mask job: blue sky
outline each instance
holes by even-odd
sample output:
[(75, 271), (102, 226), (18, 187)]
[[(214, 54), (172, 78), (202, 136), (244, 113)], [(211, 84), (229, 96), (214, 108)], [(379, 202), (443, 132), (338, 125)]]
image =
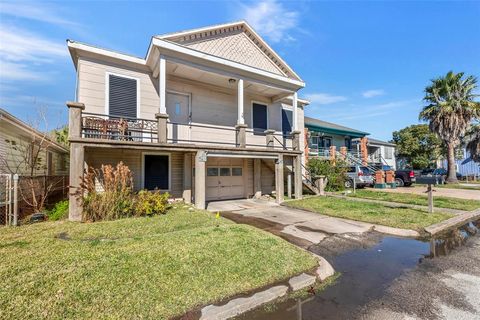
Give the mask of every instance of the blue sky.
[(0, 2), (0, 106), (24, 120), (32, 119), (39, 108), (47, 111), (48, 127), (55, 127), (67, 122), (65, 101), (74, 99), (75, 72), (64, 41), (68, 38), (144, 57), (151, 35), (243, 19), (247, 20), (296, 71), (308, 85), (299, 94), (312, 102), (306, 111), (307, 115), (370, 132), (373, 137), (389, 140), (393, 131), (418, 122), (418, 113), (422, 106), (423, 89), (431, 78), (444, 74), (450, 70), (480, 76), (480, 2), (440, 1), (417, 2), (413, 1), (382, 1), (362, 2), (358, 1), (282, 2), (270, 0), (250, 2), (226, 1), (204, 2), (139, 2), (75, 1), (55, 2)]

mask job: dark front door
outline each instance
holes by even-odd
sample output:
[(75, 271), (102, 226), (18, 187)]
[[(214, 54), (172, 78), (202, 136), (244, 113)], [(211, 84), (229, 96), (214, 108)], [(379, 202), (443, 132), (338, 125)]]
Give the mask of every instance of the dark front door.
[(144, 187), (149, 190), (153, 190), (157, 189), (162, 190), (169, 190), (169, 155), (145, 155), (144, 168)]

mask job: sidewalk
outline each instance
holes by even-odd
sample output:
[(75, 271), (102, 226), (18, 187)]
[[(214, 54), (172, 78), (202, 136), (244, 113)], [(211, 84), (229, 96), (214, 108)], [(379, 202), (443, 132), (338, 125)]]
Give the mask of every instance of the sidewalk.
[(222, 212), (222, 215), (237, 222), (250, 224), (278, 235), (286, 237), (292, 236), (314, 244), (318, 243), (326, 237), (330, 235), (352, 233), (363, 233), (373, 230), (392, 235), (410, 237), (416, 237), (419, 235), (416, 231), (386, 227), (363, 222), (332, 217), (320, 214), (278, 205), (272, 202), (261, 200), (246, 199), (248, 200), (236, 200), (213, 202), (209, 203), (207, 209), (214, 212)]

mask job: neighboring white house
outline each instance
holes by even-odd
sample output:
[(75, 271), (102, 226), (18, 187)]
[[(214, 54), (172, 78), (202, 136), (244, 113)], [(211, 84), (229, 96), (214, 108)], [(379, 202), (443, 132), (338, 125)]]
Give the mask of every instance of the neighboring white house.
[[(71, 188), (78, 188), (85, 164), (96, 167), (102, 164), (124, 162), (133, 170), (135, 189), (157, 189), (168, 191), (174, 197), (194, 202), (197, 207), (204, 208), (206, 201), (254, 197), (275, 192), (279, 202), (283, 200), (284, 181), (291, 181), (295, 197), (302, 197), (302, 170), (304, 142), (304, 108), (309, 102), (297, 98), (297, 91), (305, 86), (304, 82), (280, 56), (245, 22), (241, 21), (152, 37), (144, 58), (129, 55), (69, 40), (67, 44), (77, 72), (76, 102), (68, 103), (71, 150)], [(70, 202), (70, 219), (77, 220), (81, 217), (81, 204), (74, 201), (73, 195)], [(285, 179), (290, 173), (294, 178)]]

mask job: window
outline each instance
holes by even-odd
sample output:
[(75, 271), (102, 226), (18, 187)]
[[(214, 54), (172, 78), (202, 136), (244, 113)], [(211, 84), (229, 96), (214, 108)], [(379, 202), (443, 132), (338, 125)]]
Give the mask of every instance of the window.
[(282, 130), (283, 134), (289, 134), (292, 130), (292, 122), (293, 112), (290, 110), (282, 109)]
[(385, 151), (385, 158), (388, 159), (392, 159), (393, 157), (393, 148), (391, 147), (384, 147)]
[(175, 105), (175, 113), (176, 115), (180, 115), (181, 113), (181, 106), (179, 102), (176, 102)]
[(344, 144), (347, 149), (350, 150), (351, 148), (352, 143), (351, 142), (351, 138), (347, 137), (345, 139), (345, 144)]
[(137, 118), (137, 80), (135, 79), (109, 74), (108, 77), (108, 105), (109, 115), (115, 116)]
[(53, 156), (52, 152), (47, 151), (47, 175), (52, 176), (54, 172), (53, 163)]
[(242, 168), (232, 168), (232, 176), (242, 176)]
[(218, 173), (218, 168), (207, 168), (207, 176), (218, 176), (219, 172)]
[(331, 137), (322, 137), (320, 141), (321, 147), (324, 148), (328, 148), (332, 145), (332, 141)]
[(220, 168), (220, 176), (228, 176), (232, 175), (230, 173), (230, 168)]
[(264, 131), (268, 129), (267, 116), (267, 106), (265, 105), (260, 104), (256, 103), (252, 103), (252, 123), (255, 136), (256, 135), (263, 135)]
[(144, 187), (149, 190), (153, 190), (157, 189), (162, 190), (169, 190), (169, 155), (145, 155), (144, 162)]

